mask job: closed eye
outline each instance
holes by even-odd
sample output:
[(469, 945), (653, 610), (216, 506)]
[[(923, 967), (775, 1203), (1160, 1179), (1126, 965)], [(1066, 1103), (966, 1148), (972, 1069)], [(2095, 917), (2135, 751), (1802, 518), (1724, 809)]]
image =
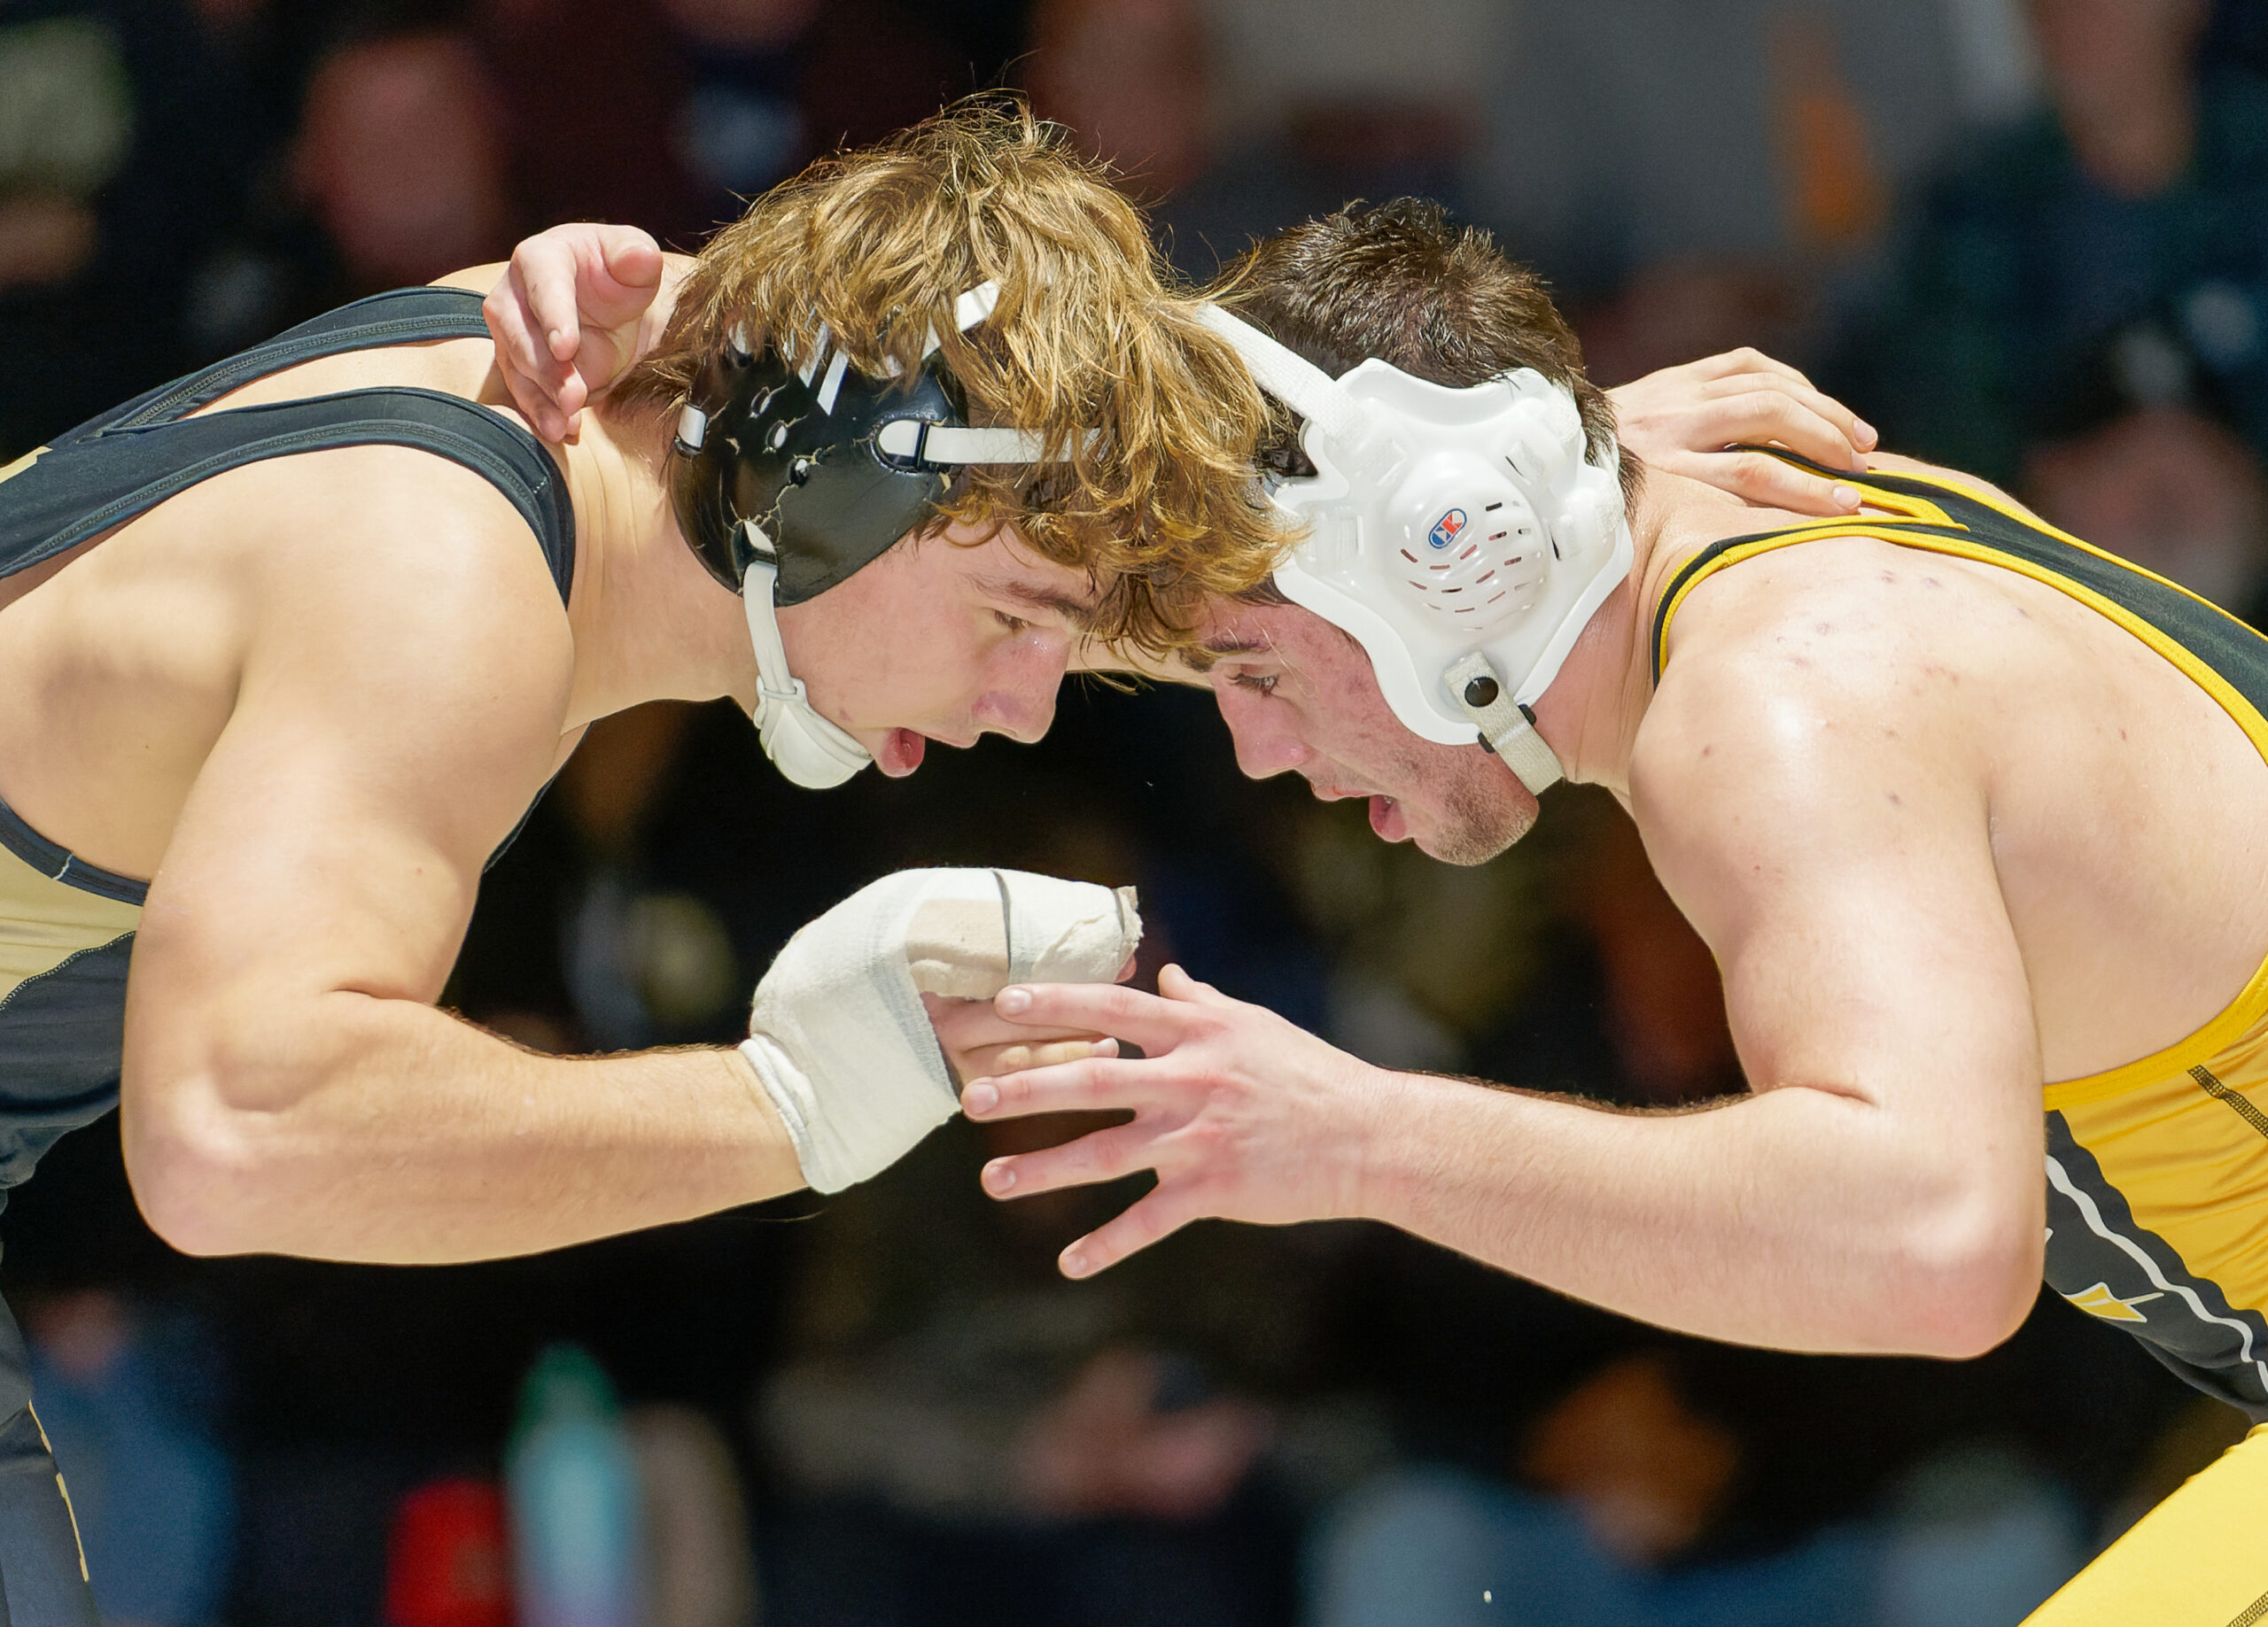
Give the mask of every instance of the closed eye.
[(995, 608), (993, 615), (1000, 625), (1012, 634), (1018, 634), (1030, 628), (1034, 624), (1026, 620)]
[(1255, 693), (1265, 695), (1273, 693), (1279, 680), (1278, 675), (1245, 672), (1232, 674), (1230, 680), (1234, 686)]

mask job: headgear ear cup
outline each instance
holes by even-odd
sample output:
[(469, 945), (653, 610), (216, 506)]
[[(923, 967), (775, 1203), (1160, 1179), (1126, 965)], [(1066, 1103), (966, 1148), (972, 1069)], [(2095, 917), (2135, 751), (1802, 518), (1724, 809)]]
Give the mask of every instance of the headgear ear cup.
[(1206, 309), (1207, 324), (1239, 353), (1260, 385), (1306, 418), (1301, 446), (1316, 472), (1277, 484), (1270, 500), (1307, 531), (1273, 579), (1285, 597), (1352, 635), (1364, 648), (1389, 707), (1413, 734), (1444, 744), (1488, 743), (1534, 793), (1559, 779), (1560, 767), (1525, 709), (1546, 689), (1591, 616), (1627, 575), (1634, 557), (1612, 441), (1591, 450), (1572, 391), (1526, 368), (1462, 390), (1433, 384), (1372, 358), (1335, 379), (1257, 329), (1216, 306)]

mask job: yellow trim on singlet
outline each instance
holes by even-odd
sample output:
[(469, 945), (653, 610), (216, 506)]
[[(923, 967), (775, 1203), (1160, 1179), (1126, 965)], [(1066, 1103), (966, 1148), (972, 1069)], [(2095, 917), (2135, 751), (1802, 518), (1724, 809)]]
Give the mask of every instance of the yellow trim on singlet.
[[(1899, 530), (1900, 520), (1969, 530), (1930, 500), (1846, 478), (1872, 506), (1895, 512), (1900, 519), (1870, 523), (1862, 517), (1820, 522), (1747, 540), (1725, 550), (1679, 582), (1658, 613), (1655, 662), (1666, 670), (1670, 628), (1687, 595), (1700, 584), (1726, 568), (1788, 546), (1834, 537), (1859, 537), (1988, 564), (2040, 582), (2097, 612), (2142, 641), (2204, 690), (2241, 728), (2268, 764), (2268, 718), (2169, 631), (2084, 585), (2037, 563), (1978, 542)], [(2268, 957), (2264, 958), (2233, 1001), (2204, 1025), (2173, 1044), (2113, 1069), (2044, 1086), (2045, 1106), (2051, 1111), (2099, 1101), (2201, 1065), (2235, 1043), (2268, 1015)], [(2018, 523), (2173, 589), (2219, 616), (2227, 613), (2180, 585), (2070, 535), (1981, 490), (1916, 472), (1895, 471), (1897, 477), (1934, 486), (1986, 507)]]

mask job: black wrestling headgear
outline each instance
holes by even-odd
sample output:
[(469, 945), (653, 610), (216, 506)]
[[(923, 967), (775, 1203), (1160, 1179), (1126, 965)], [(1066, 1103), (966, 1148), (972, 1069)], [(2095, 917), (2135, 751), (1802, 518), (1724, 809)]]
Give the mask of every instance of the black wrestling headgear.
[[(704, 364), (682, 405), (673, 446), (681, 462), (672, 476), (672, 497), (681, 531), (712, 576), (742, 597), (759, 674), (755, 717), (766, 753), (792, 782), (816, 789), (840, 783), (870, 760), (864, 746), (812, 707), (804, 684), (790, 673), (774, 610), (810, 600), (844, 581), (931, 519), (958, 468), (973, 463), (1032, 463), (1043, 456), (1041, 437), (1016, 430), (968, 428), (961, 390), (938, 356), (935, 334), (911, 384), (871, 377), (855, 368), (822, 326), (812, 356), (799, 366), (775, 346), (756, 355), (739, 338)], [(960, 297), (954, 317), (963, 331), (991, 314), (998, 291), (989, 283)]]
[[(674, 449), (689, 465), (674, 482), (680, 527), (712, 576), (738, 593), (752, 560), (767, 556), (777, 565), (776, 604), (803, 603), (842, 582), (930, 519), (958, 469), (970, 463), (1027, 463), (1040, 458), (1038, 438), (1020, 431), (968, 429), (962, 391), (933, 347), (910, 384), (859, 372), (838, 348), (830, 358), (825, 329), (813, 363), (798, 368), (775, 347), (753, 356), (734, 344), (703, 365), (681, 411)], [(962, 299), (960, 315), (977, 322), (992, 308), (993, 290), (988, 285)]]

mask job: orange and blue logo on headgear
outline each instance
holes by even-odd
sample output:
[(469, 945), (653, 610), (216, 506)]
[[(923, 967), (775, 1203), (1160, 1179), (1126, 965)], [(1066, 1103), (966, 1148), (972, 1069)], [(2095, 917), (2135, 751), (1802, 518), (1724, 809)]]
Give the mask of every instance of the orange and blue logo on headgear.
[(1468, 523), (1467, 515), (1462, 508), (1452, 507), (1443, 514), (1433, 524), (1429, 534), (1429, 545), (1436, 550), (1446, 549), (1459, 537)]

